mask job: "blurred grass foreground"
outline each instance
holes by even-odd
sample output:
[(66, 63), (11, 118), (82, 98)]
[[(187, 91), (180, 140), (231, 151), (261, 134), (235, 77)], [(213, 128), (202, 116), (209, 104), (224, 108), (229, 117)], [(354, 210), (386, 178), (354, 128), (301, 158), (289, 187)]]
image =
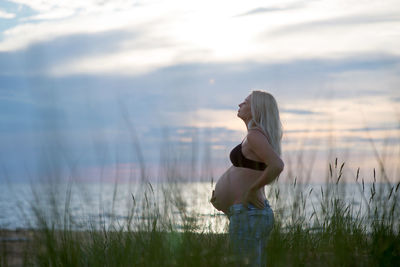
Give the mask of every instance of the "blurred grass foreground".
[[(78, 182), (71, 178), (66, 184), (53, 179), (48, 180), (45, 187), (38, 189), (32, 185), (32, 190), (35, 197), (30, 206), (34, 220), (29, 221), (31, 227), (22, 231), (21, 235), (27, 238), (28, 242), (1, 242), (0, 266), (22, 266), (234, 266), (234, 258), (229, 252), (226, 217), (216, 212), (205, 222), (197, 209), (191, 209), (185, 194), (189, 194), (185, 183), (180, 183), (178, 178), (182, 175), (179, 162), (164, 160), (163, 176), (168, 178), (166, 183), (152, 184), (142, 169), (139, 185), (125, 184), (114, 182), (109, 209), (92, 205), (93, 210), (99, 209), (98, 216), (90, 216), (78, 207), (72, 206), (74, 196), (81, 196), (82, 208), (89, 195)], [(344, 182), (343, 171), (344, 161), (340, 165), (337, 158), (327, 164), (329, 168), (326, 183), (310, 188), (298, 178), (288, 185), (278, 182), (266, 187), (266, 192), (275, 212), (275, 224), (267, 248), (268, 266), (400, 266), (400, 240), (399, 217), (400, 182), (390, 182), (385, 171), (385, 164), (380, 164), (379, 172), (373, 171), (374, 183), (366, 183), (359, 176), (360, 169), (354, 171), (354, 177), (346, 177), (354, 180), (351, 191), (349, 183)], [(118, 197), (121, 187), (129, 188), (127, 212), (124, 216), (117, 214)], [(20, 251), (20, 261), (15, 259), (15, 245)], [(311, 195), (318, 201), (310, 203)], [(3, 236), (7, 235), (7, 230), (0, 230)], [(99, 194), (99, 206), (103, 203)], [(75, 216), (77, 211), (81, 212), (80, 217)], [(359, 194), (354, 194), (354, 188)]]

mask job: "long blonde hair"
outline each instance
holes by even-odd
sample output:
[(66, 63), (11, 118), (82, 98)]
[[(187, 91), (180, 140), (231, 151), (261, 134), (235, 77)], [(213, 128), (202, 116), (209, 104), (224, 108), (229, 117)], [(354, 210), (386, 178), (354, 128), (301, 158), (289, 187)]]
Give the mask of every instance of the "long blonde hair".
[(271, 144), (275, 152), (281, 157), (281, 141), (283, 133), (282, 128), (282, 124), (280, 120), (279, 112), (277, 103), (274, 97), (269, 93), (265, 91), (259, 90), (253, 90), (251, 93), (251, 110), (252, 118), (248, 124), (248, 129), (259, 127), (269, 136)]

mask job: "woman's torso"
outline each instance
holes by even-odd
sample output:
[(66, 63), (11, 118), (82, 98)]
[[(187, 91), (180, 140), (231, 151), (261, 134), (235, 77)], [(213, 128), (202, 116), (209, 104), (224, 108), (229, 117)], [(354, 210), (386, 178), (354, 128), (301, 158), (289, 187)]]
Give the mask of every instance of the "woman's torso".
[[(243, 194), (248, 190), (251, 186), (261, 175), (263, 171), (248, 168), (240, 167), (236, 167), (232, 165), (218, 180), (215, 189), (215, 195), (217, 203), (218, 203), (216, 208), (226, 213), (227, 213), (229, 207), (234, 204), (241, 203)], [(244, 156), (249, 159), (256, 160), (260, 160), (248, 147), (247, 140), (245, 140), (242, 145), (242, 151)], [(264, 187), (258, 191), (260, 199), (265, 199)]]

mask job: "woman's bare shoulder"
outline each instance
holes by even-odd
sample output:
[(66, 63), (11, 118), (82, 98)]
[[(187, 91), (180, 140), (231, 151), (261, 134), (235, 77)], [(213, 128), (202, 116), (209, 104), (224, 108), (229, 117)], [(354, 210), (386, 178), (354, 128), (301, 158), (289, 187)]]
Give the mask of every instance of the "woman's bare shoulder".
[(250, 129), (248, 129), (248, 133), (247, 136), (256, 134), (257, 136), (257, 133), (260, 133), (269, 141), (267, 142), (271, 143), (269, 135), (264, 130), (257, 126), (258, 127), (254, 127)]
[(279, 156), (274, 150), (271, 144), (267, 139), (266, 135), (261, 133), (261, 131), (257, 130), (250, 130), (247, 136), (249, 147), (258, 157), (258, 158), (268, 166), (275, 166), (281, 168), (283, 168), (283, 162), (280, 158)]

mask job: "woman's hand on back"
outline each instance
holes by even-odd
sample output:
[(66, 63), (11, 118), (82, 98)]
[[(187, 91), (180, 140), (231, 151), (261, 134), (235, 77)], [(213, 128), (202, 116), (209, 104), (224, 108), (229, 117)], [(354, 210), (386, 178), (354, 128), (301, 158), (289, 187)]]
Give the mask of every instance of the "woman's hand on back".
[(256, 207), (260, 209), (263, 209), (265, 206), (264, 201), (258, 197), (260, 196), (257, 195), (257, 191), (250, 189), (248, 189), (243, 195), (242, 199), (242, 203), (245, 208), (247, 208), (248, 203), (250, 203), (254, 205)]

